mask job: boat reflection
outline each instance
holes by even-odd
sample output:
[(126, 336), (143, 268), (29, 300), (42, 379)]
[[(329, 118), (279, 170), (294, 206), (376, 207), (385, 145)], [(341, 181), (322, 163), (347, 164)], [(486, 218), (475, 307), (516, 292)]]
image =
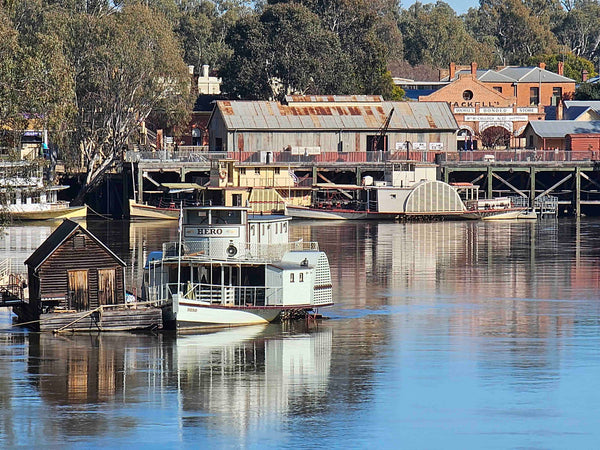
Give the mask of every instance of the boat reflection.
[(324, 326), (309, 328), (304, 324), (288, 333), (281, 333), (281, 326), (269, 324), (225, 330), (209, 335), (181, 336), (177, 338), (176, 357), (182, 409), (185, 413), (187, 424), (193, 426), (193, 421), (204, 416), (186, 414), (199, 411), (221, 418), (216, 422), (211, 418), (211, 423), (220, 427), (235, 428), (236, 435), (257, 426), (262, 418), (274, 415), (280, 417), (296, 405), (313, 405), (326, 402), (327, 387), (329, 382), (332, 346), (332, 329)]

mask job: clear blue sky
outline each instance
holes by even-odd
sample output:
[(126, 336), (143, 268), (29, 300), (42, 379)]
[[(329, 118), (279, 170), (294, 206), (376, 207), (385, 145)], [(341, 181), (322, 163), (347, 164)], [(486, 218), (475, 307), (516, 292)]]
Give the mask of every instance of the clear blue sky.
[[(443, 0), (451, 6), (457, 13), (459, 15), (467, 12), (468, 9), (472, 7), (479, 7), (479, 0)], [(407, 8), (415, 2), (414, 0), (401, 0), (401, 4), (403, 8)], [(435, 0), (421, 0), (421, 3), (435, 3)]]

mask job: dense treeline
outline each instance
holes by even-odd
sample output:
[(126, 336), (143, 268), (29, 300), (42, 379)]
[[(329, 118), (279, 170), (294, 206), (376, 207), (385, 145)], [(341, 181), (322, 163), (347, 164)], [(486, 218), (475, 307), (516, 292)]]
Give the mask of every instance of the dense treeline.
[[(404, 9), (397, 0), (53, 0), (0, 0), (0, 126), (5, 144), (12, 130), (21, 130), (32, 117), (52, 133), (52, 141), (60, 143), (63, 158), (87, 169), (89, 187), (117, 162), (124, 144), (152, 112), (152, 120), (163, 126), (184, 122), (190, 103), (188, 66), (208, 65), (223, 78), (223, 92), (232, 98), (255, 99), (280, 99), (287, 94), (379, 94), (389, 99), (401, 99), (402, 91), (393, 86), (391, 70), (398, 76), (413, 77), (417, 74), (434, 74), (437, 68), (477, 61), (480, 67), (513, 64), (535, 64), (543, 59), (551, 70), (564, 60), (566, 75), (580, 80), (583, 68), (592, 76), (600, 60), (600, 3), (596, 0), (480, 0), (480, 5), (460, 16), (444, 1), (426, 4), (417, 2)], [(587, 87), (578, 94), (583, 97), (598, 96), (597, 88)]]

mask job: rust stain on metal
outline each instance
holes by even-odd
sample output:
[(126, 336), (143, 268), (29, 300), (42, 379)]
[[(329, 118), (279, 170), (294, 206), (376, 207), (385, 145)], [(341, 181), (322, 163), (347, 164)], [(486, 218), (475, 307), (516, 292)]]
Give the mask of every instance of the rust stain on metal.
[(426, 120), (427, 120), (430, 127), (433, 128), (437, 128), (437, 125), (432, 116), (428, 114), (427, 116), (426, 114)]
[(234, 112), (232, 107), (231, 106), (231, 102), (229, 101), (223, 101), (219, 103), (221, 104), (221, 110), (224, 115), (234, 115)]
[(348, 107), (348, 108), (350, 115), (362, 115), (360, 108), (353, 106)]

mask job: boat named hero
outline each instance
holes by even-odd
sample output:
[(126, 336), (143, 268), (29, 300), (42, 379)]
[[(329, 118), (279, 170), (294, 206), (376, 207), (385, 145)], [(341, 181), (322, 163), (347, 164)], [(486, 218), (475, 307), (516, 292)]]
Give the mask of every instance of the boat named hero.
[(222, 235), (223, 233), (223, 229), (217, 228), (198, 228), (197, 231), (197, 235)]

